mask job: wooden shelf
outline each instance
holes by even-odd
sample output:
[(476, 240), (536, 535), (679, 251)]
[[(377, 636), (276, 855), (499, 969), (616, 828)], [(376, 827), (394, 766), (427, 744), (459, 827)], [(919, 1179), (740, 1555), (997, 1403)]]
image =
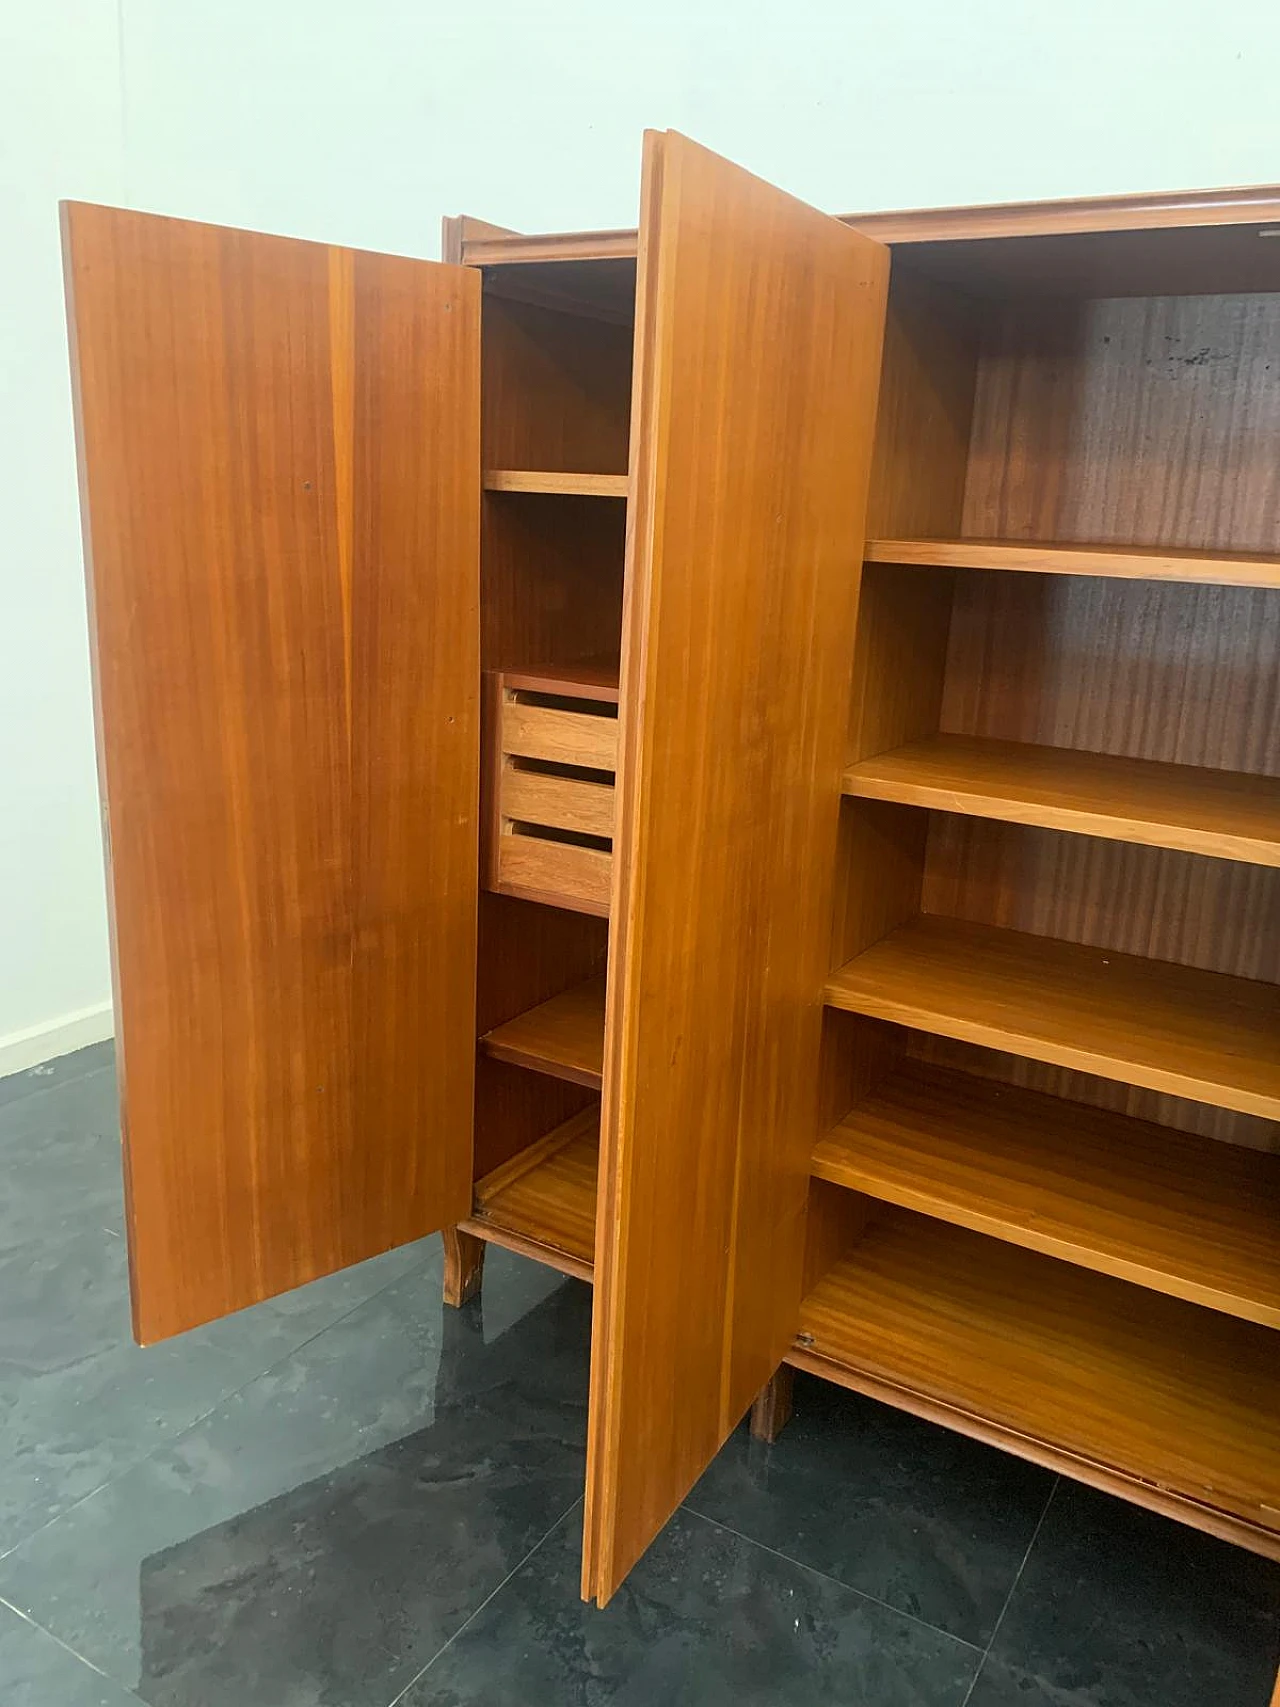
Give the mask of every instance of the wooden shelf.
[(628, 477), (624, 474), (598, 474), (548, 471), (510, 470), (486, 470), (482, 478), (485, 491), (500, 492), (626, 498), (628, 491)]
[(881, 539), (867, 542), (865, 561), (916, 566), (944, 566), (1022, 572), (1280, 588), (1280, 556), (1260, 553), (1213, 553), (1189, 550), (1065, 543), (972, 539)]
[(1280, 779), (1030, 744), (940, 734), (857, 762), (844, 775), (845, 794), (1205, 854), (1269, 866), (1280, 866)]
[(475, 1187), (473, 1217), (465, 1226), (485, 1239), (501, 1243), (578, 1277), (590, 1278), (594, 1259), (596, 1188), (599, 1134), (599, 1107), (594, 1106), (578, 1114), (486, 1176)]
[(595, 1089), (601, 1085), (604, 1030), (605, 977), (598, 977), (573, 987), (487, 1033), (480, 1041), (486, 1055)]
[(561, 697), (578, 698), (605, 703), (619, 703), (619, 660), (615, 657), (595, 657), (567, 664), (544, 665), (516, 670), (505, 670), (500, 673), (503, 688), (516, 692), (531, 692)]
[(893, 1074), (818, 1143), (813, 1156), (814, 1176), (891, 1203), (1273, 1328), (1280, 1328), (1280, 1157), (1225, 1144), (998, 1082), (912, 1062)]
[(1046, 1062), (1272, 1119), (1280, 1118), (1280, 986), (933, 915), (920, 916), (846, 963), (828, 982), (825, 999), (832, 1006)]
[(1280, 1557), (1280, 1361), (1273, 1332), (942, 1223), (889, 1208), (808, 1296), (801, 1309), (801, 1335), (788, 1361), (1195, 1523)]

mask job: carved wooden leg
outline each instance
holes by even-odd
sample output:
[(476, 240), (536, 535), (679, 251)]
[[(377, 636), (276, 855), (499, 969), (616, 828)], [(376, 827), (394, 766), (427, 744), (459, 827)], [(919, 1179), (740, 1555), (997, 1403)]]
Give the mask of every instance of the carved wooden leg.
[(779, 1366), (772, 1379), (759, 1393), (751, 1409), (750, 1432), (752, 1437), (773, 1444), (789, 1420), (792, 1412), (793, 1384), (793, 1369), (788, 1365), (784, 1364)]
[(443, 1297), (446, 1304), (457, 1307), (463, 1305), (479, 1291), (482, 1279), (485, 1245), (484, 1241), (454, 1226), (443, 1229), (444, 1266)]

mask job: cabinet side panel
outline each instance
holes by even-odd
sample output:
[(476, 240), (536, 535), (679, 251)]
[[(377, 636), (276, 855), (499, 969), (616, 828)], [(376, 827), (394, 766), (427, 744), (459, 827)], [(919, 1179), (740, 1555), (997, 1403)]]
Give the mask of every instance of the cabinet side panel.
[(469, 1200), (478, 746), (478, 282), (464, 271), (76, 204), (63, 213), (111, 894), (135, 1329), (143, 1342), (174, 1334), (465, 1216)]
[(822, 989), (828, 958), (844, 744), (887, 280), (886, 251), (675, 135), (649, 139), (640, 275), (636, 421), (624, 631), (620, 826), (615, 857), (585, 1582), (605, 1601), (779, 1364), (798, 1322), (809, 1155), (817, 1130)]

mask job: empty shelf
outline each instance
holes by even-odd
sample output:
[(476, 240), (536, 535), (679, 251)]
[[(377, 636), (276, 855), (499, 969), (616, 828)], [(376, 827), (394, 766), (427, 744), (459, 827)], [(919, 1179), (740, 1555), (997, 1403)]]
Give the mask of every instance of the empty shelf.
[(1270, 866), (1280, 866), (1280, 779), (1029, 744), (941, 734), (857, 762), (844, 775), (845, 794), (1216, 856)]
[(480, 1042), (487, 1055), (575, 1083), (598, 1088), (601, 1084), (604, 1031), (605, 978), (601, 976), (569, 989), (487, 1033)]
[(544, 665), (518, 670), (500, 671), (502, 688), (515, 692), (532, 692), (555, 696), (586, 699), (603, 703), (617, 703), (619, 698), (619, 661), (611, 657), (598, 657), (562, 665)]
[(1273, 1332), (955, 1227), (890, 1208), (824, 1277), (801, 1306), (801, 1335), (788, 1361), (1141, 1501), (1280, 1557), (1280, 1366)]
[(505, 1244), (567, 1272), (589, 1278), (593, 1263), (599, 1128), (599, 1107), (594, 1106), (578, 1114), (486, 1176), (475, 1186), (473, 1215), (468, 1227), (483, 1237)]
[(895, 930), (832, 975), (825, 996), (831, 1006), (1081, 1071), (1273, 1119), (1280, 1118), (1280, 986), (1037, 936), (935, 916), (923, 916)]
[(518, 470), (486, 470), (483, 477), (484, 489), (495, 492), (532, 493), (626, 498), (628, 489), (628, 477), (624, 474), (603, 474)]
[(1262, 587), (1280, 587), (1280, 556), (1258, 553), (1216, 553), (1196, 550), (970, 539), (880, 539), (867, 543), (866, 561), (921, 566), (936, 566)]
[(813, 1175), (904, 1207), (1268, 1326), (1280, 1328), (1280, 1157), (1197, 1137), (1118, 1114), (965, 1074), (909, 1061), (866, 1098), (818, 1143), (813, 1156)]

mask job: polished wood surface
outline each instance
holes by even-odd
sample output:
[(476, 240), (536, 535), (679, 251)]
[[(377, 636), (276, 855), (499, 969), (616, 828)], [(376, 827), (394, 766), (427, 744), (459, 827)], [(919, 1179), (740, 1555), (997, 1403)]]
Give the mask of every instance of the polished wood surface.
[(877, 539), (867, 542), (867, 561), (918, 566), (941, 565), (954, 567), (1040, 574), (1086, 575), (1120, 578), (1280, 588), (1280, 555), (1239, 553), (1228, 554), (1166, 549), (1136, 549), (1118, 546), (1079, 546), (1050, 543), (963, 539)]
[[(1270, 590), (926, 569), (955, 580), (941, 728), (947, 732), (1273, 777), (1280, 774), (1280, 721), (1270, 689), (1280, 645), (1280, 602)], [(973, 820), (935, 817), (930, 843), (927, 909), (1078, 940), (1253, 977), (1280, 979), (1273, 876), (1260, 867), (1041, 831), (982, 828)], [(1121, 1091), (1123, 1111), (1237, 1141), (1280, 1145), (1280, 1127), (1262, 1131), (1251, 1117), (1071, 1076), (1059, 1068), (1019, 1063), (1018, 1080), (1089, 1102)]]
[(484, 489), (493, 492), (548, 494), (625, 498), (627, 494), (627, 476), (595, 473), (563, 473), (534, 470), (486, 469), (483, 478)]
[(106, 803), (135, 1331), (143, 1342), (161, 1338), (422, 1235), (466, 1211), (470, 1182), (478, 716), (479, 281), (468, 271), (72, 203), (64, 213), (103, 786)]
[(624, 258), (561, 259), (510, 263), (487, 270), (485, 281), (486, 300), (497, 298), (531, 303), (579, 317), (595, 318), (633, 330), (635, 313), (636, 264), (634, 255)]
[(883, 752), (849, 767), (843, 780), (846, 794), (1198, 853), (1271, 866), (1280, 865), (1280, 779), (1044, 746), (942, 734)]
[(820, 1002), (828, 949), (856, 596), (887, 280), (887, 252), (673, 134), (647, 137), (637, 309), (637, 370), (622, 671), (622, 733), (602, 1131), (601, 1252), (593, 1344), (584, 1591), (605, 1602), (778, 1365), (791, 1339), (800, 1288), (809, 1151), (816, 1136)]
[[(985, 309), (963, 525), (930, 511), (920, 523), (909, 506), (875, 519), (877, 539), (918, 542), (948, 564), (993, 535), (1020, 555), (1054, 539), (1095, 559), (1097, 542), (1164, 558), (1183, 550), (1215, 558), (1278, 550), (1272, 447), (1280, 434), (1280, 398), (1272, 356), (1280, 329), (1273, 297), (1051, 304), (1018, 302), (1016, 280)], [(888, 578), (885, 662), (864, 726), (872, 739), (849, 750), (856, 760), (935, 734), (1012, 741), (1273, 778), (1280, 774), (1280, 723), (1269, 687), (1280, 642), (1280, 604), (1271, 588), (1037, 573), (1021, 574), (884, 563), (864, 570), (864, 605), (873, 574)], [(1195, 859), (1092, 835), (1064, 837), (1036, 829), (997, 831), (953, 816), (933, 820), (921, 900), (925, 909), (1272, 980), (1276, 896), (1267, 873), (1227, 860)], [(1002, 1055), (989, 1068), (1042, 1088), (1251, 1145), (1280, 1147), (1280, 1126), (1207, 1105)], [(909, 727), (910, 708), (936, 704), (938, 611), (950, 612), (939, 721), (934, 727)], [(904, 887), (897, 865), (884, 855), (879, 890)], [(954, 376), (957, 352), (943, 344), (942, 372)], [(901, 590), (902, 577), (920, 581), (918, 601)], [(896, 265), (891, 298), (908, 280)], [(924, 281), (913, 280), (914, 302), (922, 302)]]
[(1164, 1510), (1179, 1496), (1178, 1516), (1280, 1558), (1280, 1370), (1272, 1331), (942, 1223), (889, 1208), (804, 1300), (797, 1363), (1080, 1476)]
[(1176, 570), (1175, 549), (1238, 560), (1244, 554), (1267, 553), (1271, 564), (1245, 564), (1237, 573), (1276, 586), (1280, 531), (1276, 508), (1274, 447), (1280, 439), (1280, 290), (1264, 294), (1171, 296), (1093, 301), (1000, 301), (985, 316), (961, 535), (978, 540), (1151, 547)]
[(482, 1240), (462, 1230), (457, 1226), (448, 1226), (442, 1229), (443, 1277), (443, 1301), (450, 1307), (459, 1308), (478, 1294), (482, 1284), (485, 1245)]
[[(868, 530), (889, 534), (958, 532), (962, 514), (978, 354), (978, 321), (972, 305), (926, 282), (906, 278), (896, 265), (891, 273), (867, 516)], [(897, 566), (863, 563), (860, 582), (846, 756), (854, 761), (932, 734), (939, 725), (951, 618), (953, 576), (947, 570), (905, 575)], [(919, 913), (928, 843), (928, 815), (889, 803), (849, 801), (841, 815), (829, 967), (837, 967)], [(840, 1117), (905, 1051), (902, 1029), (829, 1009), (824, 1017), (819, 1092), (824, 1127)]]
[(1280, 719), (1267, 690), (1280, 648), (1280, 601), (1271, 592), (1227, 587), (1200, 587), (960, 573), (956, 578), (940, 728), (948, 734), (1019, 742), (1270, 777), (1280, 776)]
[(818, 1143), (812, 1158), (816, 1178), (1273, 1328), (1280, 1327), (1280, 1159), (1186, 1135), (1110, 1112), (910, 1061), (881, 1083)]
[(593, 230), (541, 234), (519, 234), (495, 239), (484, 235), (465, 240), (462, 258), (471, 266), (490, 267), (554, 264), (564, 262), (635, 261), (637, 254), (637, 231), (633, 229)]
[(512, 300), (487, 286), (483, 295), (482, 466), (486, 469), (623, 475), (627, 466), (633, 328), (577, 312), (563, 312), (542, 304)]
[[(607, 921), (602, 917), (497, 894), (481, 888), (477, 976), (476, 1039), (564, 991), (603, 974), (607, 949)], [(477, 1048), (473, 1176), (479, 1179), (596, 1099), (594, 1089), (502, 1060)]]
[(511, 229), (468, 215), (446, 216), (441, 220), (441, 258), (444, 262), (457, 265), (464, 264), (464, 250), (476, 243), (499, 238), (509, 238), (519, 235)]
[(896, 249), (904, 267), (950, 290), (981, 300), (998, 301), (1015, 294), (1025, 301), (1060, 302), (1067, 298), (1105, 300), (1142, 297), (1190, 297), (1227, 293), (1271, 293), (1277, 288), (1274, 246), (1253, 223), (1233, 223), (1087, 232), (1049, 233), (998, 238), (920, 240)]
[(504, 678), (500, 737), (503, 753), (557, 764), (608, 772), (616, 771), (618, 746), (618, 723), (616, 715), (598, 714), (543, 704), (519, 691), (509, 690)]
[[(1240, 1151), (1280, 1145), (1277, 1098), (1276, 803), (1280, 733), (1272, 689), (1280, 616), (1274, 449), (1280, 435), (1275, 264), (1258, 226), (1280, 220), (1280, 192), (1272, 190), (867, 217), (867, 228), (896, 243), (855, 656), (833, 928), (834, 962), (867, 960), (923, 931), (949, 937), (949, 959), (910, 970), (904, 1006), (827, 1013), (817, 1094), (829, 1120), (858, 1104), (809, 1190), (806, 1282), (855, 1265), (880, 1237), (876, 1196), (934, 1217), (914, 1225), (927, 1253), (950, 1235), (1012, 1263), (1009, 1299), (1039, 1313), (1023, 1337), (1043, 1353), (1098, 1364), (1105, 1416), (1084, 1447), (1005, 1413), (999, 1361), (994, 1401), (981, 1394), (989, 1362), (969, 1316), (953, 1328), (950, 1292), (918, 1307), (944, 1376), (960, 1354), (976, 1403), (797, 1347), (795, 1361), (1249, 1545), (1277, 1552), (1276, 1519), (1204, 1503), (1180, 1468), (1162, 1487), (1171, 1440), (1204, 1484), (1220, 1458), (1249, 1477), (1237, 1416), (1220, 1451), (1211, 1334), (1276, 1323), (1274, 1157)], [(474, 251), (491, 260), (490, 291), (626, 325), (635, 248), (624, 233), (510, 240), (477, 230)], [(661, 1273), (667, 1257), (604, 1179), (604, 1261)], [(660, 1460), (668, 1443), (642, 1425), (618, 1434), (630, 1455)], [(1157, 1349), (1135, 1376), (1118, 1321), (1136, 1297), (1138, 1350)], [(614, 461), (507, 457), (485, 466), (615, 468)], [(1001, 1281), (981, 1303), (992, 1341), (1008, 1340)], [(565, 796), (535, 805), (579, 830), (593, 807)], [(640, 374), (659, 331), (646, 320), (642, 265)], [(1087, 1108), (1010, 1085), (1012, 1079), (1089, 1100)], [(1143, 1432), (1163, 1405), (1174, 1419), (1152, 1446)], [(1051, 1372), (1032, 1408), (1057, 1419)], [(591, 1498), (586, 1587), (602, 1523)], [(630, 526), (643, 526), (645, 489), (633, 481)], [(495, 495), (490, 507), (578, 502)], [(561, 644), (502, 660), (574, 656)], [(938, 1257), (944, 1282), (965, 1263)]]
[(565, 666), (613, 664), (612, 692), (597, 697), (616, 699), (616, 672), (620, 643), (626, 504), (585, 502), (571, 495), (485, 494), (482, 518), (482, 645), (484, 670), (543, 675)]
[(579, 1274), (592, 1266), (594, 1252), (599, 1118), (598, 1107), (589, 1107), (477, 1183), (471, 1224), (488, 1236), (504, 1232), (522, 1240), (530, 1254), (557, 1253), (578, 1265), (565, 1271)]
[(501, 810), (514, 821), (609, 840), (614, 832), (615, 792), (612, 782), (596, 782), (520, 768), (510, 763), (504, 774), (501, 789)]
[[(913, 245), (997, 238), (1056, 237), (1098, 232), (1133, 232), (1280, 224), (1280, 187), (1256, 186), (1053, 201), (852, 213), (839, 217), (845, 223), (887, 245)], [(616, 260), (637, 255), (636, 230), (496, 235), (493, 227), (471, 231), (483, 222), (463, 220), (461, 259), (476, 267), (565, 260)]]
[(557, 841), (541, 835), (516, 831), (504, 836), (499, 856), (499, 878), (493, 886), (508, 894), (528, 899), (550, 906), (574, 908), (606, 918), (610, 912), (613, 856), (610, 852), (589, 846)]
[(579, 984), (484, 1034), (480, 1044), (488, 1056), (597, 1089), (601, 1086), (604, 1037), (605, 978), (599, 977)]
[(965, 297), (918, 278), (896, 265), (891, 272), (867, 520), (868, 535), (883, 537), (943, 537), (958, 533), (962, 520), (982, 321), (977, 307)]
[(611, 674), (610, 668), (587, 664), (581, 680), (570, 681), (571, 667), (546, 667), (534, 673), (518, 672), (514, 680), (504, 672), (486, 673), (485, 690), (482, 866), (486, 888), (551, 904), (603, 914), (608, 913), (615, 811), (614, 776), (618, 745), (617, 688), (611, 684), (594, 696), (590, 677)]
[(1184, 852), (1061, 833), (1036, 827), (941, 813), (932, 814), (922, 910), (983, 926), (998, 926), (1099, 949), (1280, 985), (1280, 934), (1273, 927), (1280, 914), (1280, 869), (1250, 863), (1210, 859)]
[(978, 205), (851, 214), (842, 217), (885, 243), (920, 243), (1014, 237), (1041, 237), (1125, 231), (1156, 231), (1239, 225), (1252, 226), (1280, 221), (1280, 186), (1249, 186), (1069, 199), (1041, 202)]
[(834, 1006), (993, 1048), (1270, 1118), (1280, 1118), (1280, 986), (1019, 932), (934, 916), (921, 916), (845, 964), (828, 982), (825, 999)]
[(794, 1378), (792, 1369), (784, 1363), (757, 1396), (750, 1413), (750, 1433), (752, 1438), (772, 1445), (776, 1441), (792, 1415)]
[[(1262, 982), (1254, 987), (1280, 984), (1280, 869), (1171, 850), (946, 813), (932, 813), (922, 900), (925, 913), (1086, 945), (1106, 956), (1112, 951)], [(1063, 1067), (1025, 1062), (1011, 1075), (1019, 1082), (1213, 1136), (1267, 1148), (1280, 1148), (1280, 1127), (1258, 1116), (1159, 1091), (1118, 1085), (1108, 1094), (1102, 1080), (1081, 1081)]]
[[(616, 665), (620, 642), (626, 503), (589, 502), (573, 495), (485, 494), (482, 518), (482, 664), (487, 682), (496, 671), (544, 678), (581, 667), (594, 671), (605, 657), (614, 661), (613, 686), (594, 697), (617, 702)], [(607, 942), (608, 868), (594, 848), (578, 860), (577, 889), (590, 897), (591, 912), (563, 907), (563, 895), (532, 888), (519, 898), (481, 888), (476, 1037), (603, 971)], [(591, 1100), (591, 1089), (509, 1064), (480, 1051), (476, 1069), (475, 1157), (477, 1178), (541, 1137)], [(499, 316), (483, 317), (487, 402), (515, 413), (524, 433), (545, 435), (555, 423), (520, 387), (541, 384), (542, 368), (511, 359), (517, 327)], [(629, 369), (619, 374), (611, 352), (609, 421), (580, 417), (568, 389), (560, 385), (559, 433), (607, 430), (625, 443)], [(486, 844), (497, 823), (489, 765), (482, 774), (482, 836)], [(486, 694), (483, 706), (483, 753), (492, 755), (496, 742), (492, 697)], [(574, 362), (567, 317), (560, 315), (563, 363)], [(554, 698), (574, 697), (567, 683), (559, 683)], [(526, 874), (543, 882), (547, 874), (539, 869)], [(561, 860), (560, 883), (570, 879)]]
[(806, 1219), (805, 1258), (802, 1297), (807, 1297), (833, 1267), (844, 1258), (864, 1234), (872, 1216), (881, 1208), (875, 1201), (854, 1191), (813, 1177), (810, 1183)]
[(873, 755), (932, 734), (939, 725), (952, 602), (952, 578), (943, 571), (921, 578), (917, 585), (897, 568), (868, 563), (861, 574), (849, 736), (846, 750), (851, 761)]
[(580, 699), (617, 705), (619, 697), (619, 663), (616, 656), (593, 658), (558, 664), (545, 664), (529, 668), (502, 671), (504, 684), (510, 691), (534, 693), (556, 698)]
[(937, 1035), (904, 1032), (906, 1052), (914, 1059), (1026, 1089), (1032, 1089), (1175, 1130), (1250, 1149), (1280, 1154), (1280, 1123), (1258, 1116), (1246, 1115), (1192, 1099), (1171, 1096), (1118, 1081), (1042, 1063), (1029, 1057), (963, 1043)]

